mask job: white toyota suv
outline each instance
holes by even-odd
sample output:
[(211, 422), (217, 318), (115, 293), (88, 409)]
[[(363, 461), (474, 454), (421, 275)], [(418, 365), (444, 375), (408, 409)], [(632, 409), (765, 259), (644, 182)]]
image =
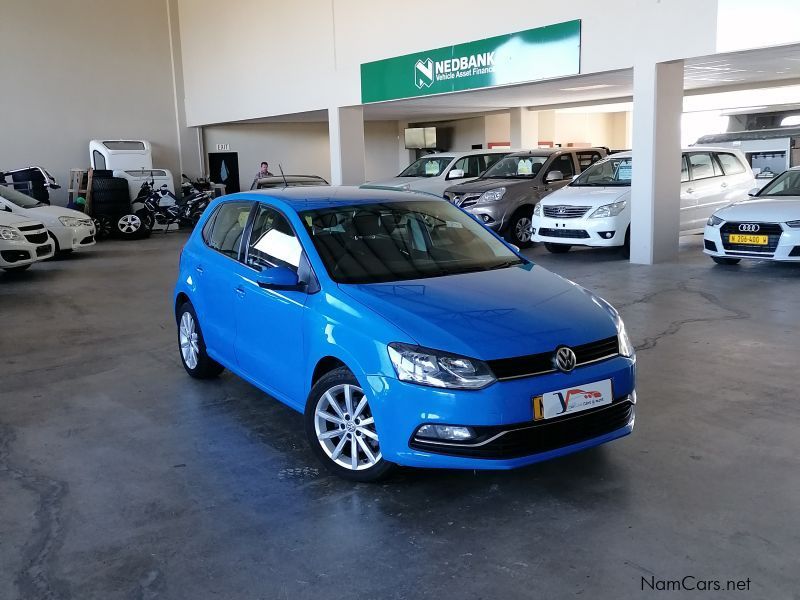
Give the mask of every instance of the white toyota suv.
[(0, 211), (0, 268), (9, 271), (20, 271), (26, 269), (36, 261), (52, 257), (54, 253), (54, 245), (49, 238), (48, 233), (43, 224), (8, 212)]
[[(630, 191), (632, 167), (632, 153), (626, 152), (615, 154), (597, 162), (577, 176), (571, 183), (541, 200), (536, 206), (532, 220), (533, 242), (543, 242), (548, 250), (555, 253), (566, 252), (574, 245), (597, 247), (621, 247), (628, 250), (630, 240)], [(680, 228), (682, 233), (700, 232), (711, 214), (721, 207), (745, 198), (755, 184), (753, 173), (742, 153), (728, 148), (684, 148), (682, 158), (680, 205)]]
[(0, 186), (0, 212), (12, 213), (24, 218), (40, 221), (46, 226), (49, 236), (53, 242), (55, 252), (66, 252), (90, 246), (95, 244), (95, 227), (91, 218), (84, 213), (63, 207), (47, 205), (29, 196), (8, 187)]

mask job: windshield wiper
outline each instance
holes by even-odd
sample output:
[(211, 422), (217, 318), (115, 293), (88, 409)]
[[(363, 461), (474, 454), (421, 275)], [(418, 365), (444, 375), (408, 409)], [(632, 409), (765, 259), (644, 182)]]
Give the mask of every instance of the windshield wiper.
[(507, 261), (488, 267), (487, 270), (496, 270), (516, 266), (524, 263), (520, 260), (515, 261)]

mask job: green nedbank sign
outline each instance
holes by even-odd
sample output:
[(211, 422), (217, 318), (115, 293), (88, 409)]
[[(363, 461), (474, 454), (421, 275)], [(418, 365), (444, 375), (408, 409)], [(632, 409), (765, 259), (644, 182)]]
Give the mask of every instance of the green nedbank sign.
[(375, 102), (513, 84), (578, 74), (580, 70), (580, 19), (486, 39), (361, 64), (361, 94), (363, 103)]

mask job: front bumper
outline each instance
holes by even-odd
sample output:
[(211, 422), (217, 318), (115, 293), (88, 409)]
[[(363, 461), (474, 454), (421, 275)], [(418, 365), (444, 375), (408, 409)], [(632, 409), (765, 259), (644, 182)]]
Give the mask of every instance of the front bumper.
[(49, 230), (57, 240), (59, 245), (59, 250), (76, 250), (94, 245), (96, 232), (93, 224), (91, 225), (79, 225), (75, 227), (55, 227)]
[[(532, 225), (534, 229), (533, 241), (570, 245), (578, 245), (594, 247), (611, 247), (624, 245), (628, 223), (619, 217), (562, 219), (546, 217), (542, 215), (534, 215), (532, 219)], [(545, 230), (545, 235), (540, 231)]]
[(507, 207), (502, 203), (487, 203), (485, 204), (475, 204), (464, 208), (464, 210), (478, 217), (485, 226), (495, 231), (501, 231), (505, 226), (508, 220), (507, 211)]
[(710, 256), (739, 259), (749, 259), (788, 262), (800, 262), (800, 229), (782, 225), (782, 231), (777, 240), (777, 244), (772, 244), (760, 249), (751, 246), (747, 247), (737, 246), (723, 243), (723, 234), (720, 226), (712, 226), (706, 225), (704, 232), (704, 253)]
[[(402, 382), (386, 376), (369, 376), (368, 381), (383, 455), (388, 460), (402, 465), (420, 467), (474, 469), (509, 469), (538, 462), (604, 443), (631, 433), (634, 424), (635, 382), (635, 361), (624, 357), (616, 357), (605, 361), (577, 368), (570, 374), (556, 373), (497, 382), (482, 390), (471, 391), (438, 389)], [(533, 423), (533, 397), (546, 392), (611, 378), (614, 401), (611, 405), (574, 414), (568, 419), (553, 419)], [(478, 442), (502, 434), (484, 445), (481, 450), (419, 442), (413, 436), (419, 426), (426, 423), (469, 426), (479, 433)], [(614, 415), (601, 411), (613, 408)]]
[(48, 239), (44, 244), (35, 244), (31, 243), (26, 240), (4, 240), (0, 241), (0, 268), (10, 268), (21, 267), (42, 260), (52, 257), (54, 253), (54, 246), (51, 240)]

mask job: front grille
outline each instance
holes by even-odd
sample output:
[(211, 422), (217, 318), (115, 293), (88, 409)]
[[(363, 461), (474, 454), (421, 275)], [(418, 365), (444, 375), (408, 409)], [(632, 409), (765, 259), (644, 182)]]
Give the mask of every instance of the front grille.
[(470, 206), (476, 204), (481, 195), (480, 193), (464, 193), (460, 194), (456, 193), (449, 193), (448, 195), (451, 202), (457, 206), (464, 207)]
[[(741, 252), (754, 253), (773, 254), (777, 247), (783, 230), (780, 224), (774, 223), (758, 223), (759, 229), (757, 232), (743, 232), (739, 230), (739, 226), (744, 223), (739, 223), (727, 222), (721, 228), (722, 244), (725, 250)], [(741, 244), (733, 244), (728, 241), (731, 234), (743, 234), (764, 235), (768, 235), (768, 245)]]
[(28, 231), (38, 231), (43, 229), (42, 225), (35, 224), (31, 225), (19, 226), (18, 229), (23, 232)]
[(568, 219), (579, 218), (585, 215), (588, 211), (590, 207), (584, 206), (578, 206), (556, 205), (558, 206), (543, 205), (544, 216), (552, 218), (557, 218)]
[(710, 240), (706, 239), (704, 239), (704, 248), (707, 250), (714, 251), (712, 252), (717, 252), (717, 248), (716, 243)]
[(580, 239), (585, 239), (590, 237), (589, 233), (585, 230), (567, 229), (541, 228), (539, 230), (539, 235), (547, 237)]
[(48, 236), (46, 232), (41, 233), (25, 235), (26, 240), (33, 244), (42, 244), (48, 240)]
[(794, 246), (792, 250), (790, 252), (788, 256), (793, 257), (800, 257), (800, 246)]
[[(550, 351), (536, 354), (502, 359), (489, 360), (487, 363), (498, 380), (505, 380), (538, 375), (554, 372), (553, 359), (556, 348)], [(584, 365), (619, 355), (618, 338), (614, 336), (594, 342), (572, 347), (577, 359), (576, 368)]]
[(498, 459), (508, 459), (532, 455), (553, 450), (586, 441), (618, 430), (628, 425), (634, 414), (634, 406), (628, 397), (624, 397), (607, 406), (600, 407), (535, 423), (523, 423), (511, 426), (472, 427), (478, 437), (468, 445), (447, 445), (432, 443), (413, 437), (409, 445), (413, 449), (434, 453), (477, 458)]
[(36, 253), (37, 257), (45, 255), (50, 253), (52, 249), (52, 246), (48, 244), (49, 245), (40, 246), (36, 248)]

